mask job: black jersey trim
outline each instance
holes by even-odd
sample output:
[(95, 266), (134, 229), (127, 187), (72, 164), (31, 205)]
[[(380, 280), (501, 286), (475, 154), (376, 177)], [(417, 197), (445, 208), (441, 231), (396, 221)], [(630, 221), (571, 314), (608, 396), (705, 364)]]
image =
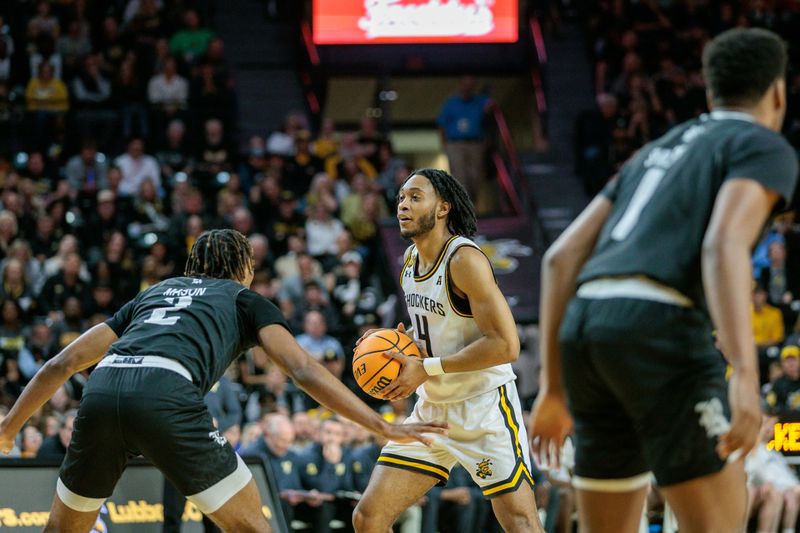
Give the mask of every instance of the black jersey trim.
[[(448, 259), (445, 271), (445, 283), (448, 300), (453, 311), (458, 315), (465, 318), (474, 318), (468, 298), (462, 297), (455, 292), (450, 279), (449, 268), (450, 262), (459, 248), (466, 247), (470, 247), (479, 251), (486, 259), (489, 263), (491, 269), (491, 261), (488, 257), (478, 245), (474, 243), (462, 243), (455, 248)], [(492, 267), (493, 280), (497, 283), (496, 277)]]
[(533, 488), (534, 482), (525, 465), (522, 461), (518, 461), (516, 466), (509, 477), (505, 480), (482, 488), (482, 492), (484, 496), (490, 499), (519, 489), (523, 482), (527, 482)]
[(498, 388), (499, 398), (498, 405), (503, 416), (506, 427), (508, 429), (513, 452), (518, 459), (522, 460), (523, 456), (519, 440), (519, 427), (516, 422), (516, 418), (513, 413), (513, 407), (510, 402), (506, 390), (506, 384)]
[(417, 276), (419, 263), (419, 255), (418, 253), (414, 264), (414, 281), (419, 282), (424, 281), (432, 277), (442, 262), (449, 246), (459, 235), (453, 235), (444, 244), (434, 265), (429, 272), (421, 276)]
[(437, 464), (409, 457), (394, 454), (382, 453), (378, 458), (377, 463), (384, 466), (407, 470), (436, 478), (439, 481), (438, 486), (444, 486), (449, 478), (449, 471), (445, 468)]
[(462, 297), (456, 293), (450, 279), (449, 268), (450, 262), (457, 251), (463, 247), (471, 247), (480, 250), (477, 246), (471, 243), (462, 243), (455, 248), (448, 259), (445, 270), (445, 285), (447, 297), (452, 310), (458, 315), (465, 318), (473, 318), (473, 316), (468, 298)]
[(403, 265), (400, 271), (399, 280), (400, 285), (402, 288), (403, 279), (405, 272), (409, 265), (412, 259), (413, 255), (413, 251), (414, 247), (412, 246), (407, 249), (408, 256), (404, 261)]

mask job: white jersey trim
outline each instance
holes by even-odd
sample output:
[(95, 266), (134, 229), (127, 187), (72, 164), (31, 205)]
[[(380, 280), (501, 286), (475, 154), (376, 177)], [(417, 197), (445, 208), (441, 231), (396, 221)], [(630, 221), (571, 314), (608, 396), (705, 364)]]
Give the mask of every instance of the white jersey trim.
[(670, 304), (682, 307), (690, 308), (694, 306), (693, 301), (677, 290), (644, 277), (611, 278), (600, 278), (588, 281), (579, 287), (576, 294), (579, 298), (596, 299), (627, 298), (640, 299)]
[(59, 477), (57, 481), (56, 491), (59, 498), (64, 505), (77, 512), (93, 512), (99, 510), (107, 498), (91, 498), (79, 495), (70, 490)]
[(615, 479), (596, 479), (577, 476), (573, 476), (572, 480), (572, 484), (576, 489), (597, 492), (610, 492), (614, 493), (627, 492), (631, 492), (649, 486), (652, 480), (652, 476), (651, 472), (647, 472), (627, 478)]
[(144, 367), (153, 368), (162, 368), (177, 373), (191, 382), (192, 378), (190, 372), (180, 363), (176, 360), (154, 355), (138, 355), (134, 356), (128, 355), (110, 354), (103, 359), (97, 364), (97, 368), (109, 367), (112, 368), (140, 368)]
[(252, 478), (252, 474), (240, 456), (237, 453), (237, 467), (235, 471), (207, 489), (193, 495), (187, 496), (187, 500), (191, 501), (201, 512), (207, 515), (217, 511), (221, 507), (229, 500), (246, 486)]

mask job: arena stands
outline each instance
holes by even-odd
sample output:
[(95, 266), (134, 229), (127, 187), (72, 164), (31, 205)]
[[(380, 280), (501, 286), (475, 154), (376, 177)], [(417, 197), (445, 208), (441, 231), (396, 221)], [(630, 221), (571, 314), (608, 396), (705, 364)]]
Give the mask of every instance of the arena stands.
[[(347, 132), (327, 118), (317, 130), (305, 109), (287, 109), (283, 126), (241, 139), (235, 72), (213, 23), (214, 1), (142, 0), (95, 2), (88, 0), (7, 0), (0, 9), (0, 418), (40, 367), (85, 329), (106, 319), (140, 290), (183, 271), (188, 251), (202, 230), (230, 226), (249, 236), (257, 260), (253, 289), (279, 305), (304, 347), (388, 419), (402, 419), (410, 403), (389, 405), (360, 393), (348, 369), (354, 340), (369, 327), (395, 325), (395, 283), (386, 261), (378, 224), (391, 210), (399, 181), (409, 168), (369, 117)], [(596, 108), (584, 111), (576, 124), (576, 169), (589, 192), (596, 192), (636, 149), (677, 123), (706, 110), (699, 52), (709, 37), (736, 25), (767, 26), (790, 42), (792, 65), (788, 78), (789, 110), (783, 133), (800, 149), (800, 10), (793, 2), (600, 1), (587, 3), (583, 21), (593, 67)], [(240, 451), (263, 457), (284, 473), (276, 476), (285, 510), (297, 529), (322, 531), (332, 522), (349, 528), (346, 515), (375, 462), (379, 443), (349, 422), (338, 423), (285, 377), (257, 348), (229, 368), (227, 384), (241, 407), (219, 429)], [(765, 404), (777, 414), (800, 411), (799, 331), (800, 228), (791, 217), (782, 217), (772, 227), (754, 254), (754, 316), (769, 306), (761, 349)], [(462, 474), (404, 515), (402, 520), (421, 531), (450, 530), (459, 519), (475, 532), (498, 531), (489, 507)], [(21, 432), (13, 456), (27, 458), (63, 452), (88, 371), (73, 377)], [(571, 519), (568, 473), (542, 480), (536, 493), (549, 516), (548, 531), (555, 531), (560, 498), (563, 532)], [(268, 13), (284, 17), (282, 2), (259, 2)], [(528, 350), (534, 351), (535, 335), (527, 336)]]

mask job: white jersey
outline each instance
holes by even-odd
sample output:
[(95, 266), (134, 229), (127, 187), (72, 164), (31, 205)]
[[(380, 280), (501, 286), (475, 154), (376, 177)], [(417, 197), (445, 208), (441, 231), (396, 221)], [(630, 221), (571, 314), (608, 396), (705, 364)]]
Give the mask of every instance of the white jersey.
[[(412, 327), (414, 339), (424, 343), (430, 356), (445, 359), (481, 337), (481, 333), (471, 313), (469, 302), (452, 291), (449, 278), (449, 261), (455, 251), (464, 246), (479, 247), (472, 241), (462, 236), (453, 236), (445, 244), (430, 272), (420, 276), (418, 272), (418, 255), (415, 245), (411, 249), (401, 271), (401, 282)], [(516, 379), (510, 364), (502, 364), (477, 371), (450, 373), (431, 377), (415, 391), (421, 399), (436, 403), (447, 403), (461, 401), (495, 389)]]

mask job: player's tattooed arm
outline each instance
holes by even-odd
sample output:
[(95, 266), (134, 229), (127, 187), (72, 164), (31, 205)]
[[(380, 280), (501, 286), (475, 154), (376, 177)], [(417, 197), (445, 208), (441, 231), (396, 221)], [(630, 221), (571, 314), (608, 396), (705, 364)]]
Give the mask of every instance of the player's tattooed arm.
[(52, 397), (59, 388), (74, 374), (96, 364), (106, 354), (109, 347), (118, 338), (114, 330), (103, 322), (88, 330), (70, 344), (55, 357), (44, 364), (27, 386), (7, 416), (0, 424), (0, 452), (7, 453), (13, 446), (13, 439), (33, 413)]

